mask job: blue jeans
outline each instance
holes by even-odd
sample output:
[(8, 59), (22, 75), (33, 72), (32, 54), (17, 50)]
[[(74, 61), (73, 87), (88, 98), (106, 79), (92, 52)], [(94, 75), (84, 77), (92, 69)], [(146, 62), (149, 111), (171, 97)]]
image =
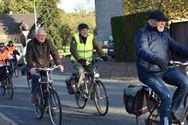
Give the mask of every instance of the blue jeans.
[(32, 75), (32, 87), (31, 94), (34, 94), (32, 95), (36, 94), (37, 90), (37, 85), (39, 81), (40, 76), (40, 72), (39, 74), (37, 71), (35, 75)]
[[(160, 125), (171, 125), (172, 120), (171, 113), (172, 112), (178, 112), (178, 110), (182, 102), (188, 91), (188, 77), (183, 74), (179, 71), (174, 68), (170, 68), (165, 74), (164, 76), (162, 72), (155, 73), (151, 73), (149, 77), (146, 79), (141, 81), (148, 86), (161, 98), (160, 113)], [(171, 92), (165, 84), (165, 81), (168, 85), (169, 84), (176, 86), (177, 88), (174, 93), (172, 99), (172, 95)]]

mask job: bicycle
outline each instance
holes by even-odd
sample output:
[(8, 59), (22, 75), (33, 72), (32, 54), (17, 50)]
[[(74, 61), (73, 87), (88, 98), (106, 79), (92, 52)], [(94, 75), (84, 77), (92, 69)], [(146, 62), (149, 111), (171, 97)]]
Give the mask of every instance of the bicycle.
[(27, 70), (26, 75), (28, 87), (30, 89), (31, 89), (32, 79), (31, 80), (31, 75)]
[[(150, 95), (148, 101), (148, 106), (149, 114), (147, 118), (146, 119), (146, 125), (158, 125), (157, 121), (159, 121), (160, 112), (159, 107), (160, 109), (160, 99), (155, 92), (151, 90), (150, 93)], [(178, 119), (179, 119), (178, 123), (171, 123), (174, 125), (188, 125), (188, 97), (187, 99), (188, 93), (184, 99), (183, 103), (184, 104), (179, 107), (178, 115)], [(180, 67), (178, 66), (188, 66), (188, 61), (183, 63), (184, 62), (176, 61), (171, 61), (169, 62), (170, 66)], [(186, 71), (186, 75), (188, 76), (188, 71)]]
[(7, 92), (9, 99), (12, 99), (14, 94), (14, 91), (13, 87), (14, 89), (12, 81), (12, 75), (9, 70), (9, 65), (7, 59), (6, 61), (2, 61), (5, 63), (6, 73), (2, 78), (1, 85), (1, 91), (2, 95), (5, 95)]
[(20, 73), (19, 68), (17, 63), (17, 59), (16, 55), (12, 57), (15, 57), (13, 59), (9, 61), (10, 63), (10, 65), (12, 69), (12, 71), (15, 77), (18, 77), (19, 75), (19, 71)]
[[(85, 73), (84, 84), (80, 86), (85, 89), (84, 90), (80, 90), (74, 93), (76, 102), (78, 107), (81, 109), (85, 108), (86, 104), (88, 100), (89, 99), (93, 100), (95, 103), (96, 108), (99, 114), (99, 115), (103, 116), (107, 114), (109, 105), (108, 97), (107, 94), (106, 89), (103, 83), (99, 80), (99, 76), (100, 76), (95, 65), (95, 63), (103, 60), (101, 58), (97, 58), (91, 62), (92, 66), (93, 73), (89, 72), (86, 71)], [(76, 83), (74, 83), (76, 86), (79, 78), (79, 77), (77, 73), (74, 73), (72, 76), (72, 77)]]
[(53, 85), (53, 80), (51, 78), (51, 73), (53, 70), (58, 68), (58, 66), (53, 66), (49, 68), (36, 68), (36, 70), (41, 72), (45, 72), (45, 75), (41, 75), (41, 77), (38, 84), (37, 91), (37, 101), (34, 105), (34, 111), (37, 118), (37, 119), (41, 119), (43, 116), (45, 110), (46, 110), (50, 117), (51, 123), (54, 125), (61, 125), (62, 120), (62, 116), (61, 112), (62, 112), (61, 104), (58, 93), (56, 91), (54, 86)]

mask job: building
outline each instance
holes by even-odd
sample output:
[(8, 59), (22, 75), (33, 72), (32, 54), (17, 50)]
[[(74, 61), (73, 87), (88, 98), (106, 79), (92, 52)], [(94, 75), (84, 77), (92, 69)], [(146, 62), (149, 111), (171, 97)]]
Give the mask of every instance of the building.
[(110, 37), (111, 31), (111, 17), (118, 16), (122, 16), (123, 14), (123, 0), (95, 0), (95, 4), (96, 18), (97, 37), (98, 40), (101, 41), (108, 40), (109, 35)]
[[(0, 31), (1, 35), (3, 34), (4, 36), (1, 36), (3, 37), (10, 40), (14, 40), (16, 39), (17, 41), (22, 43), (22, 42), (25, 42), (25, 36), (27, 36), (31, 28), (34, 24), (34, 14), (4, 14), (0, 15)], [(0, 39), (1, 40), (3, 38), (0, 38)], [(23, 43), (24, 44), (26, 43)]]

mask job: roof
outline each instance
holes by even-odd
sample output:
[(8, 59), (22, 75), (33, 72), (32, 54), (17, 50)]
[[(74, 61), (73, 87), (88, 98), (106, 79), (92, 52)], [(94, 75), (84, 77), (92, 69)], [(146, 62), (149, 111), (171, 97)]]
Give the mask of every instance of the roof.
[(22, 22), (23, 22), (28, 25), (29, 29), (31, 28), (34, 23), (34, 14), (4, 14), (0, 15), (0, 32), (4, 33), (8, 35), (14, 34), (18, 34), (19, 32), (19, 27)]

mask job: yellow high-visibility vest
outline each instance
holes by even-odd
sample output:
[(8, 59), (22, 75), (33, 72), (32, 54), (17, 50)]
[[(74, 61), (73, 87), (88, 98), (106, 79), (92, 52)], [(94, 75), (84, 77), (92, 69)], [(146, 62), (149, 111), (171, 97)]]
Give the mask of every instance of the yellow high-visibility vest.
[[(92, 34), (88, 34), (87, 39), (85, 44), (80, 42), (80, 39), (79, 34), (75, 34), (74, 37), (76, 41), (77, 45), (77, 51), (80, 58), (86, 59), (86, 63), (87, 65), (91, 62), (93, 55), (93, 41), (92, 43), (94, 36)], [(76, 60), (73, 56), (72, 54), (71, 56), (71, 61), (76, 61)]]

